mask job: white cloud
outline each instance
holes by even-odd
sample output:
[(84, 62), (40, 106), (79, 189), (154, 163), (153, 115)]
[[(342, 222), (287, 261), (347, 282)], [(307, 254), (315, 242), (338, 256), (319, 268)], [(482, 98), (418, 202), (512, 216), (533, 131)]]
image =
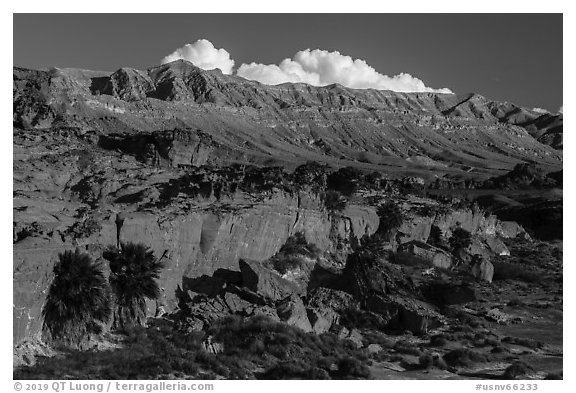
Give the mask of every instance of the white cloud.
[(241, 65), (236, 74), (247, 79), (260, 81), (261, 83), (273, 85), (288, 82), (300, 82), (318, 86), (322, 86), (337, 83), (347, 87), (362, 89), (370, 88), (384, 90), (391, 90), (399, 92), (429, 92), (452, 93), (448, 88), (434, 89), (426, 86), (423, 81), (408, 74), (404, 73), (391, 77), (379, 73), (362, 59), (357, 59), (341, 54), (337, 51), (333, 52), (317, 49), (313, 50), (308, 49), (297, 52), (292, 59), (286, 58), (278, 65), (269, 65), (253, 63)]
[[(365, 89), (370, 88), (382, 90), (391, 90), (399, 92), (429, 92), (452, 93), (448, 88), (434, 89), (426, 86), (423, 81), (406, 73), (402, 73), (391, 77), (378, 72), (363, 60), (340, 54), (338, 51), (330, 52), (318, 49), (313, 50), (307, 49), (295, 54), (292, 59), (287, 58), (278, 64), (267, 65), (258, 63), (242, 64), (238, 69), (236, 74), (247, 79), (254, 80), (270, 85), (274, 85), (287, 82), (298, 83), (305, 83), (316, 86), (322, 86), (337, 83), (349, 88)], [(162, 64), (181, 59), (187, 60), (199, 67), (206, 70), (220, 68), (224, 74), (232, 74), (235, 62), (225, 49), (216, 49), (212, 43), (205, 39), (201, 39), (192, 44), (186, 44), (162, 59)]]
[(198, 67), (205, 70), (219, 69), (225, 74), (231, 74), (235, 63), (230, 57), (230, 54), (224, 49), (216, 49), (212, 43), (205, 39), (201, 39), (192, 44), (187, 44), (177, 49), (172, 53), (162, 59), (161, 63), (164, 64), (180, 59), (188, 60)]
[(563, 114), (563, 106), (561, 106), (558, 110), (558, 112), (559, 114)]
[(532, 109), (532, 111), (540, 114), (546, 114), (550, 113), (549, 111), (543, 108), (536, 107)]

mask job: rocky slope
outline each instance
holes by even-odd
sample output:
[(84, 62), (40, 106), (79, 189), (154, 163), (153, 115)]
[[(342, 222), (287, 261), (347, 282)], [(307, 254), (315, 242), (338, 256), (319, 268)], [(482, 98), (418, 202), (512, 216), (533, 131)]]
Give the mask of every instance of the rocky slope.
[[(480, 178), (502, 173), (520, 162), (534, 162), (550, 171), (559, 169), (562, 164), (562, 152), (540, 142), (561, 147), (562, 118), (538, 113), (504, 102), (491, 101), (477, 94), (460, 95), (423, 93), (397, 93), (389, 91), (355, 90), (336, 85), (318, 87), (302, 84), (265, 85), (215, 71), (204, 71), (182, 60), (143, 71), (123, 68), (111, 74), (73, 69), (54, 69), (47, 71), (36, 71), (14, 68), (14, 123), (16, 127), (42, 129), (61, 127), (72, 127), (101, 134), (119, 134), (114, 139), (125, 138), (150, 145), (150, 150), (162, 156), (162, 150), (184, 149), (187, 153), (171, 153), (179, 158), (168, 160), (171, 165), (197, 165), (207, 162), (220, 165), (226, 162), (244, 162), (291, 167), (311, 159), (337, 166), (353, 165), (361, 168), (385, 170), (401, 174), (418, 173), (424, 177), (448, 175)], [(202, 141), (181, 140), (177, 137), (160, 145), (156, 137), (151, 141), (150, 133), (175, 129), (201, 129)]]

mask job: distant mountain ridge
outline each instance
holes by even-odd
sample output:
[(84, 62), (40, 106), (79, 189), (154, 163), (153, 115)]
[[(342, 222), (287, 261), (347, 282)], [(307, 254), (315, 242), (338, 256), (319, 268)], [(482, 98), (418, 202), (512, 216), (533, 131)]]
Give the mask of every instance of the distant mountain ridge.
[(218, 70), (204, 71), (183, 59), (146, 70), (122, 68), (111, 74), (77, 69), (59, 69), (36, 71), (14, 67), (14, 126), (20, 128), (39, 128), (70, 127), (101, 134), (146, 133), (177, 129), (198, 129), (211, 137), (217, 147), (207, 162), (218, 164), (225, 162), (246, 162), (261, 165), (294, 166), (309, 159), (336, 166), (352, 165), (365, 169), (378, 169), (432, 176), (488, 176), (504, 173), (520, 162), (535, 163), (549, 170), (559, 170), (562, 165), (562, 115), (543, 114), (505, 102), (492, 101), (478, 94), (398, 93), (390, 91), (350, 89), (336, 84), (322, 87), (289, 83), (271, 86), (222, 73)]

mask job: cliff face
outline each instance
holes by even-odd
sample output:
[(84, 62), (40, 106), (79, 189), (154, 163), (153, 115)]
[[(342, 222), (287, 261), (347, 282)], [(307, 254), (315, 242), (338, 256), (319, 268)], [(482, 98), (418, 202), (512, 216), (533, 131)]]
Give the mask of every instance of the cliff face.
[[(238, 193), (234, 199), (226, 202), (227, 210), (221, 205), (199, 203), (193, 211), (173, 211), (165, 210), (121, 212), (124, 221), (120, 231), (121, 241), (142, 242), (150, 246), (157, 257), (166, 263), (160, 281), (164, 297), (159, 301), (170, 311), (176, 306), (176, 291), (185, 279), (212, 273), (219, 268), (238, 270), (239, 258), (263, 261), (275, 254), (291, 235), (302, 231), (308, 241), (315, 244), (323, 251), (335, 251), (339, 239), (360, 239), (364, 234), (372, 235), (378, 227), (379, 221), (373, 207), (350, 204), (341, 214), (328, 213), (317, 194), (310, 192), (289, 193), (277, 191), (257, 203), (252, 203), (249, 196)], [(17, 210), (17, 219), (23, 227), (28, 220), (30, 235), (14, 243), (14, 341), (39, 333), (41, 326), (41, 310), (52, 275), (52, 269), (59, 252), (79, 246), (100, 260), (104, 246), (116, 244), (117, 227), (115, 222), (117, 215), (112, 209), (101, 208), (98, 213), (93, 213), (100, 225), (85, 237), (74, 237), (70, 230), (77, 224), (66, 215), (68, 209), (64, 203), (59, 206), (46, 205), (34, 209), (34, 214), (26, 209)], [(498, 235), (515, 238), (522, 228), (500, 222), (493, 216), (486, 217), (481, 212), (464, 209), (433, 217), (412, 216), (401, 227), (402, 241), (419, 240), (426, 241), (433, 224), (447, 232), (460, 226), (484, 239)], [(149, 314), (154, 315), (156, 305), (150, 303)]]
[[(349, 165), (404, 174), (417, 173), (425, 177), (444, 176), (485, 177), (509, 170), (518, 162), (534, 162), (551, 170), (561, 168), (562, 152), (540, 142), (561, 147), (562, 116), (542, 115), (509, 103), (492, 101), (476, 94), (459, 95), (348, 89), (338, 85), (319, 87), (302, 84), (265, 85), (215, 71), (204, 71), (185, 61), (177, 61), (147, 70), (121, 69), (110, 75), (85, 70), (59, 69), (43, 72), (14, 68), (14, 125), (26, 128), (72, 127), (104, 134), (145, 133), (182, 128), (200, 129), (211, 138), (211, 150), (206, 155), (206, 162), (219, 165), (225, 162), (249, 162), (268, 165), (275, 164), (291, 167), (310, 159), (339, 166)], [(185, 163), (194, 165), (205, 160), (196, 161), (186, 158)]]
[[(239, 209), (231, 213), (206, 209), (173, 215), (165, 215), (160, 212), (136, 212), (123, 214), (124, 221), (121, 230), (121, 241), (142, 242), (152, 247), (155, 255), (166, 263), (160, 281), (167, 309), (173, 309), (176, 303), (175, 296), (176, 288), (182, 284), (183, 277), (196, 277), (206, 274), (210, 275), (219, 268), (238, 270), (238, 262), (241, 257), (262, 262), (275, 254), (291, 235), (301, 232), (321, 249), (330, 251), (334, 246), (330, 238), (337, 237), (348, 239), (374, 233), (378, 225), (378, 218), (372, 208), (361, 206), (350, 206), (340, 215), (334, 216), (327, 213), (317, 195), (305, 193), (294, 195), (278, 192), (263, 202), (246, 208), (241, 198), (234, 203)], [(63, 232), (28, 237), (14, 243), (14, 341), (37, 333), (41, 327), (41, 308), (52, 277), (52, 268), (59, 252), (78, 246), (85, 249), (97, 259), (101, 258), (102, 249), (107, 245), (116, 245), (116, 214), (109, 212), (103, 215), (100, 228), (89, 236), (78, 240), (66, 239)], [(153, 315), (155, 310), (151, 303), (149, 312)]]

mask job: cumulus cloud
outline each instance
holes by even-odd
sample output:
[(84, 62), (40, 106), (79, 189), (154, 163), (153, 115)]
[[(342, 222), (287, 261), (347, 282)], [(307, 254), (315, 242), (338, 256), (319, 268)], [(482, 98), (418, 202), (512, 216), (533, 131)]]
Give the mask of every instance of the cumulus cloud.
[(563, 114), (563, 106), (561, 106), (558, 110), (558, 112), (559, 114)]
[(399, 92), (429, 92), (452, 93), (448, 88), (434, 89), (426, 86), (423, 81), (405, 72), (391, 77), (378, 72), (364, 60), (344, 55), (337, 51), (331, 52), (318, 49), (313, 50), (307, 49), (296, 53), (292, 59), (286, 58), (278, 65), (269, 65), (254, 63), (242, 64), (236, 74), (247, 79), (256, 80), (262, 83), (273, 85), (288, 82), (300, 82), (318, 86), (322, 86), (337, 83), (350, 88), (365, 89), (370, 88), (384, 90), (391, 90)]
[[(318, 49), (313, 50), (308, 49), (298, 52), (291, 58), (286, 58), (278, 64), (243, 63), (235, 73), (239, 76), (270, 85), (275, 85), (287, 82), (298, 83), (305, 83), (316, 86), (322, 86), (337, 83), (349, 88), (366, 89), (392, 90), (398, 92), (426, 92), (453, 93), (448, 88), (434, 89), (426, 86), (423, 81), (407, 73), (401, 73), (391, 77), (378, 72), (364, 60), (344, 55), (337, 51), (332, 52)], [(162, 59), (162, 64), (181, 59), (187, 60), (199, 67), (206, 70), (220, 68), (224, 74), (232, 74), (235, 62), (225, 49), (216, 49), (212, 43), (205, 39), (201, 39), (192, 44), (186, 44)]]
[(218, 49), (209, 41), (205, 39), (201, 39), (192, 44), (187, 44), (177, 49), (172, 53), (162, 59), (161, 63), (163, 64), (171, 62), (176, 60), (183, 59), (191, 62), (198, 67), (205, 70), (219, 69), (225, 74), (231, 74), (235, 63), (230, 57), (230, 53), (223, 49)]
[(549, 113), (549, 111), (543, 108), (536, 107), (531, 110), (533, 111), (540, 114), (545, 114)]

